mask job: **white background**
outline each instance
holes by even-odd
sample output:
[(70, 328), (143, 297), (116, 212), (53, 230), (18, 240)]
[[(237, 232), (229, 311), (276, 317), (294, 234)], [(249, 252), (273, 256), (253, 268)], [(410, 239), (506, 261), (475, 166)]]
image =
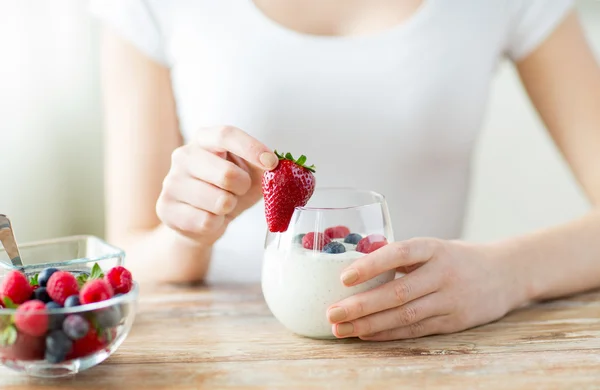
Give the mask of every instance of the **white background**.
[[(13, 218), (19, 241), (23, 242), (52, 237), (84, 233), (103, 236), (102, 151), (102, 129), (98, 79), (97, 24), (88, 18), (85, 0), (9, 0), (0, 2), (0, 210)], [(502, 237), (565, 221), (584, 213), (589, 207), (574, 179), (550, 140), (519, 83), (512, 66), (504, 63), (496, 78), (486, 121), (475, 156), (475, 166), (464, 238), (480, 241)], [(589, 38), (600, 59), (600, 1), (580, 0), (578, 6)]]

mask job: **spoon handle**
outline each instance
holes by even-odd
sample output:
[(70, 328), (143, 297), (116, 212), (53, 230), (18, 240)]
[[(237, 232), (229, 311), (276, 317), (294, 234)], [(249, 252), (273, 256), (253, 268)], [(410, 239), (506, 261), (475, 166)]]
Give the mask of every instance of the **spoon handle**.
[(9, 219), (6, 215), (0, 214), (0, 240), (13, 265), (16, 266), (22, 267), (23, 265), (12, 227), (12, 225)]

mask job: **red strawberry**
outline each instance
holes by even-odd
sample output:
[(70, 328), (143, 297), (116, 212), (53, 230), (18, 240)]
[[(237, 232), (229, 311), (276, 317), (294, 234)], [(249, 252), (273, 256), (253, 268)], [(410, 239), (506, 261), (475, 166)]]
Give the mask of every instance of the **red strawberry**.
[(363, 253), (370, 253), (384, 246), (388, 243), (386, 238), (382, 235), (376, 234), (372, 234), (365, 237), (359, 241), (356, 247), (356, 251)]
[(21, 304), (29, 299), (32, 295), (33, 291), (26, 276), (22, 273), (17, 271), (9, 271), (0, 284), (0, 297), (2, 300), (7, 297), (15, 304)]
[(270, 232), (285, 232), (287, 229), (292, 216), (296, 207), (301, 207), (305, 206), (312, 195), (314, 191), (316, 183), (313, 173), (315, 170), (314, 166), (305, 166), (306, 158), (303, 154), (296, 161), (290, 153), (281, 155), (275, 151), (275, 153), (279, 158), (279, 164), (275, 169), (265, 172), (262, 178), (262, 188), (265, 204), (265, 213), (268, 227)]
[(68, 272), (64, 271), (57, 271), (52, 274), (47, 284), (47, 291), (54, 302), (64, 305), (65, 301), (69, 296), (78, 294), (79, 290), (78, 284), (75, 276)]
[(125, 268), (121, 266), (117, 266), (109, 270), (105, 276), (105, 280), (110, 284), (113, 289), (115, 294), (124, 294), (128, 293), (131, 289), (133, 284), (131, 272)]
[[(302, 239), (302, 244), (304, 248), (309, 249), (313, 249), (322, 250), (324, 246), (330, 242), (330, 238), (322, 233), (317, 233), (315, 238), (315, 232), (308, 232)], [(316, 245), (315, 243), (316, 240)]]
[(345, 238), (346, 236), (350, 234), (350, 229), (344, 226), (335, 226), (333, 227), (327, 228), (324, 233), (325, 235), (331, 239), (341, 238)]
[(48, 329), (49, 319), (48, 315), (45, 310), (46, 310), (45, 304), (39, 300), (32, 300), (26, 302), (19, 306), (15, 315), (15, 324), (18, 330), (23, 333), (31, 336), (38, 337), (44, 335)]
[(106, 281), (102, 279), (96, 279), (92, 280), (89, 280), (82, 288), (80, 292), (80, 301), (82, 304), (86, 304), (98, 302), (102, 301), (107, 300), (113, 297), (114, 293), (112, 288), (110, 284)]
[(18, 332), (15, 343), (4, 348), (0, 346), (0, 361), (4, 360), (8, 361), (13, 360), (44, 360), (45, 344), (45, 337), (36, 337)]

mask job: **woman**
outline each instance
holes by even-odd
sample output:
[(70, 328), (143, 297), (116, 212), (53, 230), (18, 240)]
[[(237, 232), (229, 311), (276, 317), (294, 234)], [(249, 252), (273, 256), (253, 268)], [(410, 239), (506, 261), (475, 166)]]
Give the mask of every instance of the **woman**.
[(194, 282), (206, 279), (258, 280), (265, 229), (259, 177), (278, 163), (272, 149), (306, 155), (318, 167), (317, 180), (322, 185), (367, 188), (387, 195), (398, 242), (362, 258), (341, 275), (345, 284), (357, 284), (391, 268), (406, 270), (409, 274), (380, 288), (334, 304), (327, 313), (336, 335), (382, 341), (458, 331), (491, 321), (528, 302), (575, 293), (600, 286), (600, 214), (596, 208), (579, 220), (499, 242), (475, 244), (458, 241), (465, 207), (471, 152), (482, 121), (491, 80), (497, 63), (505, 56), (514, 61), (529, 95), (553, 137), (594, 206), (600, 205), (600, 73), (569, 0), (496, 0), (492, 1), (390, 0), (223, 0), (215, 1), (104, 0), (92, 2), (94, 13), (105, 21), (103, 60), (107, 141), (106, 167), (108, 239), (128, 250), (128, 262), (140, 278), (172, 282)]

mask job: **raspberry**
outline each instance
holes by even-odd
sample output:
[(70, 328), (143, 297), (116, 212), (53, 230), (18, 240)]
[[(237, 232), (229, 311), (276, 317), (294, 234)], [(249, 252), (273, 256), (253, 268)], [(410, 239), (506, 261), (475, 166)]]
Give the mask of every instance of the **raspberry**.
[(382, 235), (376, 234), (372, 234), (367, 236), (359, 241), (356, 247), (356, 251), (367, 254), (372, 252), (384, 246), (388, 243), (386, 238)]
[(45, 344), (45, 337), (35, 337), (19, 332), (15, 343), (5, 348), (0, 347), (0, 360), (19, 360), (23, 361), (34, 360), (41, 360), (44, 358)]
[(17, 271), (10, 271), (3, 279), (0, 285), (0, 296), (4, 301), (4, 298), (9, 298), (14, 304), (21, 304), (30, 299), (32, 295), (33, 291), (26, 276), (22, 273)]
[(344, 226), (336, 226), (328, 228), (324, 231), (325, 236), (329, 237), (330, 239), (343, 238), (350, 234), (350, 229)]
[(114, 294), (111, 285), (106, 281), (102, 279), (95, 279), (87, 282), (83, 287), (80, 292), (80, 300), (82, 304), (86, 304), (98, 302), (106, 300), (112, 298)]
[(309, 232), (303, 237), (302, 242), (303, 247), (307, 249), (315, 249), (319, 250), (319, 251), (323, 249), (324, 245), (328, 244), (332, 240), (328, 237), (322, 233), (316, 233), (316, 245), (315, 242), (315, 232)]
[(48, 329), (49, 321), (48, 314), (45, 312), (46, 308), (45, 304), (41, 301), (37, 300), (32, 300), (24, 303), (19, 306), (15, 315), (15, 324), (18, 330), (23, 333), (31, 336), (38, 337), (44, 335)]
[(105, 276), (105, 280), (110, 284), (113, 289), (115, 294), (126, 294), (131, 290), (133, 282), (131, 272), (125, 268), (121, 266), (117, 266), (109, 270)]
[(59, 272), (54, 272), (48, 281), (47, 286), (47, 292), (53, 300), (61, 305), (64, 305), (66, 299), (72, 295), (78, 294), (79, 290), (76, 278), (71, 273), (64, 271), (57, 271)]

